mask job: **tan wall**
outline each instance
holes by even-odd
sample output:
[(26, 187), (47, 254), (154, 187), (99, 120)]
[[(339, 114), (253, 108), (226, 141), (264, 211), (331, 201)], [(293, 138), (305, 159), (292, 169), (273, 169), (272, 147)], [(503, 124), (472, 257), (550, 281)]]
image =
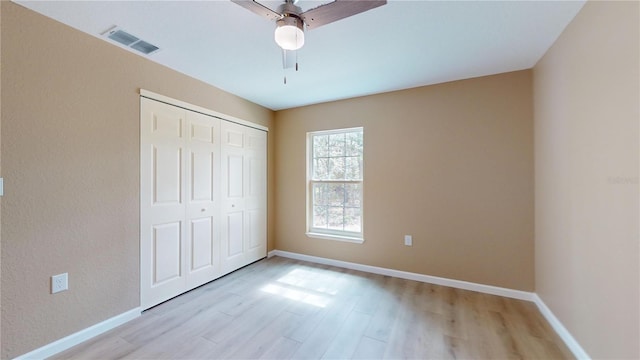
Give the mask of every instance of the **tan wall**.
[[(2, 342), (2, 320), (0, 315), (0, 357), (1, 356)], [(0, 197), (0, 250), (1, 248), (1, 226), (2, 222), (1, 219), (1, 213), (2, 197)], [(0, 11), (0, 54), (2, 49), (1, 40), (2, 36), (1, 35), (2, 31), (1, 20), (2, 16)], [(0, 83), (0, 114), (2, 113), (2, 108), (1, 103), (2, 105), (1, 80)], [(2, 296), (1, 285), (0, 287), (0, 313), (1, 315), (2, 309)], [(2, 58), (0, 55), (0, 80), (2, 77)], [(0, 115), (0, 150), (1, 148), (1, 127), (2, 119)], [(1, 270), (2, 266), (1, 255), (0, 258), (0, 284), (2, 278), (1, 274)], [(1, 151), (0, 154), (0, 177), (2, 177), (1, 164)], [(0, 9), (1, 12), (1, 6)]]
[[(533, 291), (533, 140), (531, 71), (522, 71), (280, 111), (276, 115), (276, 236), (278, 249), (323, 257), (528, 291)], [(305, 151), (306, 132), (355, 126), (364, 126), (365, 151), (364, 220), (365, 244), (356, 244), (305, 237)], [(403, 246), (404, 234), (413, 234), (414, 247)]]
[[(223, 113), (272, 127), (273, 112), (173, 71), (93, 37), (82, 33), (9, 2), (1, 1), (2, 47), (2, 151), (6, 194), (2, 202), (2, 358), (17, 356), (138, 306), (139, 295), (139, 88), (146, 89)], [(49, 276), (68, 271), (70, 290), (56, 295), (50, 295)], [(273, 170), (269, 179), (273, 185)]]
[(640, 358), (639, 342), (640, 296), (638, 183), (640, 98), (639, 84), (639, 2), (588, 2), (534, 69), (535, 155), (535, 219), (536, 291), (592, 358)]

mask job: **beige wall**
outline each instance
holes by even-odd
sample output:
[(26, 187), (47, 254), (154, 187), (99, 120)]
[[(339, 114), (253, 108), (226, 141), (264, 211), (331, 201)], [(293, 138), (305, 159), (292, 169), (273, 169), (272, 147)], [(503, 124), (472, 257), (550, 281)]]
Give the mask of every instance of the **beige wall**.
[[(2, 67), (2, 171), (5, 181), (6, 194), (2, 202), (2, 358), (17, 356), (138, 306), (139, 295), (139, 88), (146, 89), (223, 113), (272, 127), (273, 112), (173, 71), (93, 37), (82, 33), (9, 2), (1, 1)], [(49, 285), (50, 275), (69, 272), (69, 291), (51, 296)], [(273, 157), (269, 161), (270, 181), (273, 185)], [(273, 249), (273, 236), (268, 242)], [(271, 133), (269, 143), (273, 146)]]
[[(276, 230), (277, 248), (281, 250), (528, 291), (533, 291), (533, 140), (531, 71), (522, 71), (280, 111), (276, 115)], [(365, 244), (358, 244), (307, 238), (305, 234), (305, 141), (307, 131), (363, 126), (365, 142), (364, 228)], [(413, 234), (414, 247), (403, 246), (404, 234)]]
[(534, 69), (535, 157), (535, 220), (536, 291), (592, 358), (640, 358), (639, 341), (640, 301), (638, 169), (639, 155), (639, 44), (639, 2), (588, 2)]
[[(2, 116), (1, 118), (2, 110), (1, 80), (0, 83), (0, 150), (1, 148), (1, 130)], [(1, 217), (1, 213), (2, 197), (0, 197), (0, 250), (1, 248), (1, 223), (2, 225)], [(0, 348), (2, 350), (2, 320), (0, 315)], [(1, 40), (2, 36), (1, 35), (2, 31), (1, 20), (2, 16), (0, 11), (0, 53), (1, 55), (2, 49)], [(0, 313), (1, 315), (2, 309), (2, 298), (1, 283), (0, 285)], [(0, 80), (2, 77), (2, 57), (0, 56)], [(0, 284), (2, 278), (1, 274), (1, 270), (2, 266), (1, 255), (0, 258)], [(0, 177), (2, 177), (1, 164), (1, 151), (0, 154)], [(1, 355), (1, 350), (0, 351), (0, 357)]]
[[(0, 2), (0, 82), (2, 174), (7, 192), (0, 204), (1, 269), (1, 358), (17, 356), (139, 305), (139, 168), (138, 89), (143, 88), (269, 127), (269, 248), (529, 291), (536, 290), (592, 357), (638, 357), (640, 282), (638, 231), (638, 126), (639, 110), (638, 3), (588, 3), (532, 72), (516, 72), (281, 111), (275, 115), (268, 110), (43, 17), (10, 2)], [(365, 244), (359, 245), (305, 237), (305, 136), (308, 131), (354, 126), (365, 127)], [(70, 291), (50, 296), (49, 276), (69, 271)], [(534, 280), (534, 118), (535, 122), (535, 285)], [(414, 247), (403, 247), (404, 234), (414, 235)]]

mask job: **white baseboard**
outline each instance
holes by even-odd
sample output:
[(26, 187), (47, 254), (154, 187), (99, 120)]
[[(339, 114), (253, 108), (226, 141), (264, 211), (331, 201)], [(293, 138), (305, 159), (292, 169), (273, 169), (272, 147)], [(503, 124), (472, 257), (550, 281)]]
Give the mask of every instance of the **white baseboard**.
[(70, 348), (78, 344), (101, 334), (138, 317), (141, 315), (141, 308), (136, 308), (89, 327), (30, 352), (15, 358), (17, 360), (45, 359)]
[(278, 256), (298, 260), (334, 266), (366, 272), (383, 275), (439, 285), (484, 293), (534, 302), (538, 307), (541, 313), (564, 342), (576, 358), (581, 360), (590, 358), (584, 350), (546, 305), (536, 293), (522, 291), (451, 279), (414, 273), (360, 264), (313, 256), (278, 250), (269, 251), (268, 257)]
[(522, 300), (534, 301), (534, 293), (482, 284), (433, 276), (414, 273), (379, 267), (318, 257), (278, 250), (274, 250), (269, 253), (268, 257), (277, 256), (316, 263), (334, 266), (376, 274), (391, 276), (404, 279), (445, 286), (484, 293)]
[(534, 302), (542, 314), (559, 336), (564, 342), (576, 358), (580, 360), (585, 359), (591, 359), (591, 358), (559, 320), (536, 293), (534, 296), (533, 302)]

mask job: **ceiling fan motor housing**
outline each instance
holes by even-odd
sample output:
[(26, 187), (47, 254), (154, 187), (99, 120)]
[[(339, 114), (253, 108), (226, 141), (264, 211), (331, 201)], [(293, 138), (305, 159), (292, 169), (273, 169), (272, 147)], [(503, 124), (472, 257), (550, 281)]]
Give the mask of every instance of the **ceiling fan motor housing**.
[(286, 17), (287, 16), (294, 16), (300, 18), (300, 14), (302, 14), (302, 9), (293, 2), (287, 1), (286, 1), (278, 7), (279, 13)]

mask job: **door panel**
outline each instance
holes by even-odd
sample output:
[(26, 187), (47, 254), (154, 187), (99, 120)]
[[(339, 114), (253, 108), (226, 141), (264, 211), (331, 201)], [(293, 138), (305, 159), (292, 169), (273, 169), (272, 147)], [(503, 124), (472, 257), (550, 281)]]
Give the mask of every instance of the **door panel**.
[(157, 286), (167, 281), (180, 277), (181, 273), (181, 222), (158, 225), (154, 226), (153, 254), (154, 258), (153, 264), (154, 274), (153, 286)]
[(248, 160), (249, 164), (248, 169), (248, 177), (249, 181), (248, 192), (248, 196), (254, 198), (259, 196), (259, 193), (262, 189), (261, 169), (261, 165), (259, 159), (255, 158), (249, 158)]
[(249, 220), (249, 232), (248, 236), (249, 240), (249, 249), (254, 249), (261, 246), (265, 243), (264, 232), (262, 231), (263, 225), (263, 217), (261, 211), (255, 209), (251, 210), (248, 210), (247, 213)]
[(228, 184), (227, 189), (227, 198), (242, 198), (244, 193), (243, 188), (243, 176), (244, 172), (243, 161), (243, 155), (230, 154), (227, 158), (228, 167), (227, 168)]
[(233, 124), (237, 126), (231, 126), (227, 127), (227, 131), (225, 133), (225, 144), (223, 145), (241, 148), (245, 147), (244, 146), (244, 138), (243, 129), (239, 128), (239, 125)]
[(213, 266), (213, 246), (215, 245), (211, 240), (213, 237), (213, 222), (211, 217), (204, 218), (191, 220), (191, 242), (192, 258), (190, 270), (193, 271)]
[(213, 188), (212, 188), (214, 172), (213, 168), (214, 164), (214, 153), (207, 151), (192, 151), (191, 154), (191, 200), (192, 202), (197, 201), (213, 201)]
[(154, 204), (171, 204), (178, 205), (181, 201), (182, 153), (182, 148), (175, 146), (158, 146), (154, 147), (152, 164), (153, 168), (153, 180), (152, 185), (154, 189)]
[[(198, 141), (210, 144), (214, 144), (215, 132), (215, 127), (211, 124), (191, 123), (191, 140)], [(202, 120), (202, 118), (199, 119)]]
[(261, 153), (265, 152), (266, 148), (266, 133), (255, 129), (248, 128), (247, 140), (248, 138), (247, 145), (247, 149), (254, 151), (260, 152)]
[(182, 116), (184, 112), (181, 109), (164, 107), (165, 108), (155, 107), (153, 114), (152, 127), (151, 133), (154, 137), (166, 139), (182, 138), (184, 124), (183, 123), (184, 119)]
[(244, 223), (244, 214), (242, 211), (226, 212), (224, 224), (222, 231), (222, 265), (223, 273), (227, 273), (246, 265), (244, 243), (245, 234)]
[(243, 240), (244, 236), (243, 221), (243, 212), (235, 212), (227, 214), (228, 224), (228, 234), (227, 238), (228, 244), (228, 253), (226, 254), (229, 258), (239, 254), (242, 254), (243, 250)]

